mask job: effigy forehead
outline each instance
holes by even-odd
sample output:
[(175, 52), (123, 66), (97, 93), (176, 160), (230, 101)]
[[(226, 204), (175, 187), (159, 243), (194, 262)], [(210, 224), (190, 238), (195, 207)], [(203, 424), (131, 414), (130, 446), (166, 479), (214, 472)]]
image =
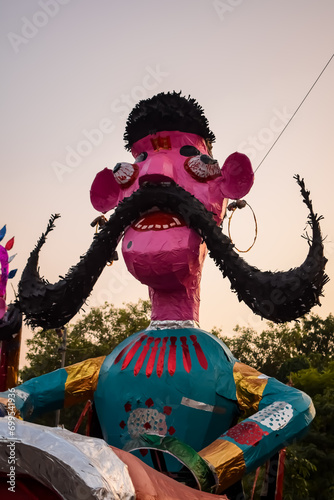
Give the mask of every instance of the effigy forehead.
[(136, 158), (143, 152), (152, 153), (175, 151), (179, 154), (181, 148), (190, 145), (198, 149), (201, 154), (208, 154), (207, 142), (200, 136), (192, 133), (188, 133), (177, 130), (173, 131), (163, 130), (165, 131), (160, 131), (155, 134), (151, 134), (140, 139), (132, 145), (131, 150), (132, 155)]

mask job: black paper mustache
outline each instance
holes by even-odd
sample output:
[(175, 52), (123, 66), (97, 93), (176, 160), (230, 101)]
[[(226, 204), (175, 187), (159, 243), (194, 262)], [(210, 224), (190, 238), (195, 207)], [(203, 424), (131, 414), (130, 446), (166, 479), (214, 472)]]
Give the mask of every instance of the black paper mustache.
[(165, 186), (150, 184), (143, 186), (119, 204), (102, 229), (96, 234), (90, 247), (77, 264), (69, 269), (68, 273), (55, 284), (51, 284), (39, 276), (38, 267), (39, 252), (46, 239), (47, 234), (53, 229), (57, 214), (51, 217), (46, 232), (42, 234), (35, 248), (31, 253), (19, 284), (18, 298), (15, 305), (24, 314), (29, 325), (46, 329), (62, 327), (80, 310), (105, 266), (112, 259), (118, 243), (125, 229), (154, 206), (163, 211), (175, 213), (183, 217), (187, 225), (198, 233), (206, 243), (209, 253), (224, 276), (230, 280), (232, 290), (237, 294), (239, 301), (244, 301), (254, 313), (277, 323), (293, 320), (307, 313), (319, 300), (323, 287), (329, 279), (324, 271), (327, 260), (324, 256), (322, 237), (319, 222), (322, 217), (314, 214), (308, 191), (299, 176), (294, 176), (301, 189), (302, 197), (309, 210), (308, 222), (312, 230), (312, 236), (309, 240), (310, 247), (305, 262), (297, 268), (284, 272), (263, 272), (247, 263), (234, 249), (230, 239), (222, 233), (210, 213), (201, 202), (181, 187), (176, 185)]

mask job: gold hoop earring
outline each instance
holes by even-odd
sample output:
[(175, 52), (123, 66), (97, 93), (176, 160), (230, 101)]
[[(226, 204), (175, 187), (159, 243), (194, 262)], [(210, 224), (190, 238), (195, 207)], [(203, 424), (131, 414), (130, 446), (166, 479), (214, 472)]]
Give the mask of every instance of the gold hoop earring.
[(240, 253), (247, 253), (254, 245), (256, 241), (257, 237), (257, 220), (254, 211), (250, 205), (244, 200), (237, 200), (228, 205), (227, 209), (231, 211), (232, 212), (229, 218), (228, 223), (228, 235), (232, 243), (233, 243), (232, 237), (231, 234), (231, 223), (233, 215), (237, 208), (240, 209), (244, 208), (247, 205), (250, 209), (253, 215), (255, 226), (255, 233), (253, 241), (250, 247), (246, 250), (242, 250), (238, 249), (235, 245), (235, 249)]

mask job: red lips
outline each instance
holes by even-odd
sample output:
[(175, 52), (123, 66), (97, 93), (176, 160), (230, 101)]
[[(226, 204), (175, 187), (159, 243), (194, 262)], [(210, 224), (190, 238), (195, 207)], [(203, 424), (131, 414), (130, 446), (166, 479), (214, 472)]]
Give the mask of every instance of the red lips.
[(186, 225), (183, 219), (179, 216), (175, 214), (160, 212), (162, 211), (157, 211), (145, 215), (132, 225), (132, 228), (138, 231), (149, 231), (151, 230), (155, 231), (159, 231), (168, 229), (176, 227), (182, 227)]

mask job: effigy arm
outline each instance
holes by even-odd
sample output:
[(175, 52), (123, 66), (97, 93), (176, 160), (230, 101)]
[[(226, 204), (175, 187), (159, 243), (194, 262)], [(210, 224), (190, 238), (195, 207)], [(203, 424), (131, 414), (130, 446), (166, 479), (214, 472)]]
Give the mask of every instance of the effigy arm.
[(223, 491), (242, 477), (264, 463), (277, 452), (295, 439), (305, 433), (315, 415), (314, 407), (311, 399), (305, 393), (266, 376), (242, 363), (236, 362), (233, 371), (236, 387), (236, 394), (240, 410), (246, 418), (223, 434), (211, 444), (198, 453), (214, 467), (219, 481), (219, 492)]
[(106, 356), (88, 359), (81, 362), (29, 380), (18, 386), (0, 394), (0, 401), (7, 406), (14, 405), (21, 418), (32, 421), (37, 416), (47, 412), (68, 407), (92, 398), (97, 385), (100, 368)]

